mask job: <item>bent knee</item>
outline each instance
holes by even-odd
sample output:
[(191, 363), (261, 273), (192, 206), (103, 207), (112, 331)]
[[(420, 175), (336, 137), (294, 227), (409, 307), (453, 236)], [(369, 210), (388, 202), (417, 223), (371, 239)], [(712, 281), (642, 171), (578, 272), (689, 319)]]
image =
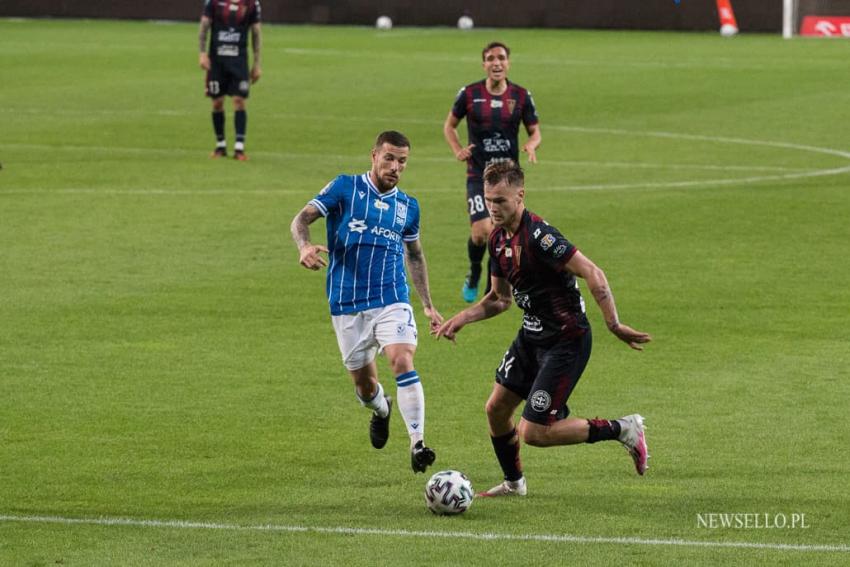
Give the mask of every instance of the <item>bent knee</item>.
[(505, 405), (491, 399), (488, 399), (484, 406), (485, 412), (488, 417), (501, 417), (507, 414), (510, 414), (511, 412), (510, 408), (505, 407)]
[(388, 354), (388, 362), (394, 373), (398, 374), (408, 372), (414, 368), (413, 362), (414, 356), (412, 352), (406, 351), (405, 351), (391, 355)]
[(552, 445), (552, 441), (549, 434), (549, 428), (544, 426), (535, 424), (531, 426), (527, 423), (522, 423), (519, 429), (520, 437), (525, 444), (538, 447), (544, 447)]

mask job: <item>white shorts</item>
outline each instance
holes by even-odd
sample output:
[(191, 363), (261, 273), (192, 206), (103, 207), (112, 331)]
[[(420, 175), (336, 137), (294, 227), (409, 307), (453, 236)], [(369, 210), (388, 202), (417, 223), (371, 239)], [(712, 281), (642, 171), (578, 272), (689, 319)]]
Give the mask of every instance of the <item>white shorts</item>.
[(417, 331), (412, 308), (408, 303), (395, 303), (390, 305), (350, 314), (332, 316), (332, 322), (337, 338), (344, 365), (349, 370), (356, 370), (364, 367), (373, 361), (378, 353), (382, 352), (386, 345), (395, 344), (410, 344), (417, 345)]

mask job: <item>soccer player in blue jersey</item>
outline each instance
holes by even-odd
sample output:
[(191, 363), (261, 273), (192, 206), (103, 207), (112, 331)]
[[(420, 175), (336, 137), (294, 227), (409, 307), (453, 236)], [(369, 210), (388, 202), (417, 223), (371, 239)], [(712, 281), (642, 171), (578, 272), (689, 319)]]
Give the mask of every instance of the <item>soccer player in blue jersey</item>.
[[(211, 158), (226, 157), (224, 98), (227, 94), (232, 97), (236, 138), (234, 149), (234, 159), (246, 162), (245, 141), (247, 126), (246, 100), (249, 95), (250, 84), (259, 80), (262, 73), (260, 64), (261, 42), (261, 9), (259, 0), (206, 0), (200, 21), (199, 42), (199, 65), (206, 73), (206, 95), (212, 99), (212, 120), (217, 143)], [(252, 37), (253, 63), (249, 71), (247, 46), (249, 29)], [(212, 36), (207, 48), (207, 34), (212, 28)]]
[[(515, 162), (503, 162), (489, 165), (484, 172), (484, 192), (490, 215), (496, 227), (488, 239), (491, 262), (491, 291), (476, 304), (445, 321), (435, 335), (453, 340), (465, 325), (500, 314), (509, 308), (513, 299), (524, 312), (522, 325), (496, 372), (496, 382), (486, 405), (492, 445), (504, 474), (504, 481), (478, 496), (526, 495), (527, 487), (520, 458), (520, 439), (530, 445), (543, 447), (617, 440), (628, 450), (639, 475), (646, 472), (648, 455), (642, 415), (634, 414), (613, 420), (571, 417), (567, 402), (585, 368), (591, 353), (591, 331), (576, 278), (585, 280), (612, 334), (638, 351), (651, 337), (620, 322), (614, 300), (604, 272), (585, 256), (555, 228), (524, 207), (524, 172)], [(524, 400), (525, 404), (519, 424), (515, 426), (513, 413)]]
[[(537, 163), (536, 151), (541, 142), (541, 133), (536, 109), (530, 91), (508, 80), (507, 75), (510, 65), (510, 49), (502, 42), (492, 42), (482, 50), (482, 64), (487, 76), (484, 80), (462, 87), (444, 123), (444, 136), (457, 160), (467, 162), (467, 200), (470, 223), (470, 235), (467, 245), (470, 267), (462, 288), (462, 298), (470, 304), (476, 299), (488, 237), (493, 228), (484, 200), (482, 173), (488, 164), (508, 160), (519, 161), (519, 148), (518, 136), (520, 124), (524, 126), (529, 138), (522, 147), (531, 163)], [(457, 130), (459, 123), (466, 117), (469, 143), (465, 146), (461, 145)], [(488, 292), (489, 280), (485, 277)]]
[[(332, 319), (343, 361), (354, 382), (357, 396), (362, 404), (373, 411), (370, 426), (371, 445), (379, 449), (386, 445), (389, 434), (389, 420), (394, 400), (401, 412), (410, 438), (411, 464), (414, 472), (424, 472), (435, 460), (435, 452), (424, 444), (425, 405), (423, 389), (413, 361), (418, 338), (405, 269), (405, 258), (412, 280), (434, 333), (443, 319), (431, 302), (426, 263), (419, 237), (419, 206), (417, 200), (399, 190), (397, 184), (407, 164), (411, 144), (401, 132), (387, 131), (378, 135), (371, 154), (371, 170), (361, 175), (341, 175), (334, 179), (295, 216), (290, 229), (300, 254), (301, 265), (314, 271), (327, 266), (326, 288)], [(395, 400), (386, 394), (378, 378), (375, 357), (383, 351), (395, 376), (397, 391)], [(311, 243), (309, 225), (323, 215), (326, 219), (328, 247)], [(320, 253), (328, 253), (330, 265)]]

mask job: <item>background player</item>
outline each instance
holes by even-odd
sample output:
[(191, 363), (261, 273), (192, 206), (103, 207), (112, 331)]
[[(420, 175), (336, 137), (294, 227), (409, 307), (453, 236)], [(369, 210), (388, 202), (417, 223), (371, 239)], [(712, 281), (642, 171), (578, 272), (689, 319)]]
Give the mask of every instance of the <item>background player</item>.
[[(400, 191), (396, 186), (407, 164), (410, 144), (404, 135), (394, 130), (379, 134), (372, 151), (372, 168), (362, 175), (340, 175), (330, 183), (296, 215), (291, 224), (292, 234), (300, 253), (300, 264), (309, 269), (317, 270), (328, 264), (319, 252), (329, 252), (330, 258), (326, 286), (333, 323), (344, 364), (350, 373), (361, 403), (373, 411), (370, 427), (371, 445), (380, 449), (387, 443), (392, 402), (377, 379), (376, 354), (384, 352), (396, 378), (398, 403), (410, 437), (411, 463), (414, 472), (424, 472), (435, 460), (435, 453), (424, 444), (424, 394), (413, 360), (417, 343), (417, 333), (405, 271), (405, 259), (432, 331), (436, 331), (443, 318), (431, 303), (425, 258), (419, 239), (419, 206), (417, 200)], [(321, 216), (326, 216), (328, 248), (310, 243), (309, 225)]]
[[(199, 61), (200, 67), (206, 71), (206, 95), (212, 99), (212, 120), (217, 143), (211, 158), (226, 157), (224, 95), (232, 96), (236, 139), (234, 150), (234, 158), (243, 162), (248, 159), (244, 149), (247, 121), (245, 105), (251, 83), (257, 82), (261, 76), (260, 57), (261, 47), (260, 0), (206, 0), (200, 22), (199, 43), (200, 52)], [(253, 64), (249, 72), (248, 67), (247, 36), (249, 28), (252, 36)], [(212, 27), (212, 36), (207, 53), (207, 34)]]
[[(591, 334), (576, 276), (585, 279), (612, 333), (638, 351), (651, 337), (620, 322), (605, 273), (556, 230), (524, 207), (524, 177), (522, 169), (513, 161), (488, 165), (484, 173), (486, 203), (496, 228), (489, 239), (492, 288), (479, 302), (444, 322), (436, 334), (452, 340), (466, 324), (495, 316), (509, 308), (512, 297), (524, 312), (522, 327), (506, 353), (496, 373), (496, 381), (486, 407), (492, 443), (505, 478), (504, 482), (481, 494), (485, 496), (525, 495), (527, 490), (519, 454), (519, 438), (533, 446), (567, 445), (617, 439), (629, 450), (638, 473), (645, 474), (648, 458), (642, 416), (635, 414), (616, 420), (569, 418), (568, 399), (587, 363), (591, 352)], [(523, 399), (526, 403), (518, 427), (514, 427), (513, 414)]]
[[(518, 163), (519, 151), (518, 134), (520, 122), (524, 125), (529, 137), (522, 148), (531, 163), (537, 163), (536, 150), (541, 142), (539, 123), (534, 103), (530, 91), (509, 81), (507, 75), (510, 65), (510, 50), (504, 43), (492, 42), (482, 50), (482, 64), (487, 76), (484, 80), (468, 85), (460, 90), (444, 124), (444, 137), (458, 160), (467, 162), (467, 200), (471, 226), (468, 247), (470, 268), (462, 289), (462, 297), (469, 303), (475, 301), (488, 237), (493, 228), (484, 201), (482, 173), (487, 164), (510, 159)], [(456, 127), (465, 116), (467, 121), (468, 145), (464, 147), (460, 143)]]

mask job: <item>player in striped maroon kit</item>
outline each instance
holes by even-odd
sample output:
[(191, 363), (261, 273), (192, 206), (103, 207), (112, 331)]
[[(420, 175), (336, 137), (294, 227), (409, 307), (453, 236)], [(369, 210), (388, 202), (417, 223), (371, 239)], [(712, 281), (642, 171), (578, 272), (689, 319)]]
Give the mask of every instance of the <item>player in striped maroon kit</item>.
[[(212, 120), (217, 142), (211, 158), (226, 157), (224, 96), (232, 96), (236, 139), (234, 147), (234, 158), (246, 162), (245, 145), (247, 122), (246, 100), (249, 96), (250, 84), (258, 81), (262, 73), (260, 65), (261, 39), (260, 17), (261, 11), (259, 0), (206, 0), (200, 22), (199, 41), (199, 66), (206, 71), (206, 95), (212, 99)], [(253, 51), (253, 63), (249, 72), (247, 47), (249, 30)], [(212, 28), (212, 36), (207, 48), (207, 35)]]
[[(518, 162), (520, 149), (518, 140), (519, 126), (523, 124), (529, 137), (522, 148), (531, 163), (537, 163), (536, 150), (541, 142), (541, 135), (535, 106), (530, 91), (508, 80), (507, 75), (510, 65), (510, 49), (502, 42), (492, 42), (482, 50), (482, 64), (487, 76), (484, 80), (468, 85), (460, 90), (444, 124), (444, 136), (456, 158), (467, 163), (467, 201), (470, 220), (470, 235), (467, 245), (470, 268), (462, 288), (462, 297), (470, 304), (476, 300), (488, 236), (493, 228), (484, 201), (482, 173), (488, 164), (509, 159)], [(457, 131), (458, 124), (466, 117), (468, 138), (466, 147), (461, 145)]]
[[(635, 414), (614, 420), (569, 417), (567, 402), (589, 359), (591, 351), (591, 331), (576, 277), (584, 278), (610, 330), (618, 338), (637, 350), (652, 337), (620, 322), (614, 300), (604, 273), (557, 230), (524, 207), (524, 173), (514, 161), (488, 165), (484, 172), (484, 189), (488, 210), (496, 227), (489, 239), (492, 290), (477, 303), (444, 322), (435, 335), (453, 340), (464, 325), (498, 315), (508, 309), (513, 299), (524, 313), (522, 326), (496, 372), (496, 382), (486, 405), (486, 409), (493, 447), (504, 474), (504, 481), (478, 496), (526, 495), (527, 489), (519, 454), (520, 438), (527, 444), (541, 447), (617, 440), (625, 446), (633, 460), (638, 474), (643, 475), (647, 467), (648, 456), (642, 416)], [(513, 415), (523, 400), (525, 405), (519, 424), (515, 427)]]

